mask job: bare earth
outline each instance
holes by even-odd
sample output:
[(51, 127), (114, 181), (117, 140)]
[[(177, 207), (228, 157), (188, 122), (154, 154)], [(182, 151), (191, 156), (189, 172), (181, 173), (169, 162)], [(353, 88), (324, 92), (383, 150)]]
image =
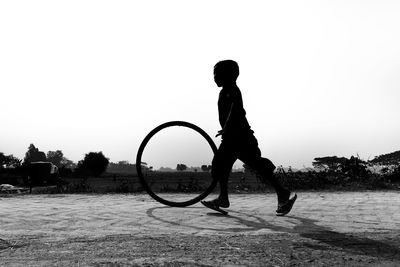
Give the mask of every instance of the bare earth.
[(298, 199), (292, 212), (286, 217), (275, 217), (276, 199), (274, 194), (235, 194), (231, 196), (231, 206), (228, 216), (219, 215), (199, 204), (185, 208), (174, 208), (163, 206), (144, 194), (76, 195), (25, 195), (0, 198), (0, 265), (7, 266), (190, 266), (400, 266), (400, 195), (398, 191), (383, 192), (303, 192), (298, 194)]

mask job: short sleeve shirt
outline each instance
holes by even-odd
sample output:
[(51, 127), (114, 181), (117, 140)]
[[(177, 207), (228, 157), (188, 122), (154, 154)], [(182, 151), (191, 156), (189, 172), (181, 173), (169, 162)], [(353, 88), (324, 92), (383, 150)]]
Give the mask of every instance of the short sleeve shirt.
[[(220, 91), (218, 103), (219, 117), (219, 121), (223, 129), (225, 126), (225, 132), (222, 137), (224, 138), (227, 137), (241, 136), (245, 134), (252, 133), (250, 126), (246, 118), (246, 113), (243, 107), (243, 102), (241, 92), (237, 86), (230, 88), (225, 88)], [(227, 123), (228, 115), (230, 120)], [(232, 106), (232, 111), (230, 110)], [(229, 116), (230, 111), (231, 113)]]

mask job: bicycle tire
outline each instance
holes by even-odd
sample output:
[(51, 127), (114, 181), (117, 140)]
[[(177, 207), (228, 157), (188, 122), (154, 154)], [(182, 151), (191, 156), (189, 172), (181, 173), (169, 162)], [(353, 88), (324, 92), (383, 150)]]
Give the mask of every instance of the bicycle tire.
[(208, 196), (214, 189), (217, 185), (217, 181), (214, 177), (211, 183), (204, 192), (193, 198), (189, 200), (180, 202), (167, 200), (154, 193), (144, 178), (141, 167), (142, 161), (142, 155), (147, 144), (152, 137), (159, 132), (165, 128), (177, 126), (189, 128), (197, 132), (203, 136), (206, 140), (210, 146), (214, 154), (216, 153), (217, 149), (216, 145), (208, 134), (203, 130), (199, 127), (191, 123), (183, 121), (171, 121), (162, 124), (153, 129), (143, 140), (138, 150), (136, 158), (136, 168), (138, 177), (143, 188), (152, 198), (161, 203), (173, 207), (184, 207), (192, 205), (197, 203)]

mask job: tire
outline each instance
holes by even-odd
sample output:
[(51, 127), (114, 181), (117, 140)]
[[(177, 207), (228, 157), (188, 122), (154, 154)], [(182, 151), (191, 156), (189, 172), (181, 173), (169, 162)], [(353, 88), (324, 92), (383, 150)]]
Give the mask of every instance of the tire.
[(141, 144), (138, 150), (136, 160), (136, 166), (137, 174), (142, 185), (145, 190), (152, 198), (161, 203), (169, 206), (176, 207), (184, 207), (192, 205), (197, 203), (209, 195), (213, 191), (217, 184), (217, 179), (212, 179), (211, 183), (206, 189), (206, 190), (193, 198), (185, 201), (172, 201), (161, 197), (154, 192), (152, 190), (143, 175), (141, 166), (142, 162), (142, 155), (145, 148), (150, 139), (156, 134), (162, 130), (169, 127), (173, 127), (177, 126), (189, 128), (197, 132), (203, 136), (209, 144), (214, 154), (216, 153), (217, 149), (216, 145), (208, 134), (196, 125), (187, 122), (181, 121), (171, 121), (160, 125), (152, 130), (144, 139)]

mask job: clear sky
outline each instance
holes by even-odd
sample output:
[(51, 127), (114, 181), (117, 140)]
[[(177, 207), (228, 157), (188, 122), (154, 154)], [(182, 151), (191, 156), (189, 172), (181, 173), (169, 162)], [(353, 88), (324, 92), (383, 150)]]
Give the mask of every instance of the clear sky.
[[(212, 136), (219, 130), (217, 104), (219, 90), (213, 82), (212, 70), (215, 63), (223, 59), (235, 59), (242, 70), (237, 83), (241, 89), (248, 119), (259, 142), (263, 155), (271, 159), (275, 164), (300, 168), (311, 165), (313, 158), (328, 155), (349, 156), (358, 154), (365, 159), (400, 149), (400, 74), (400, 1), (339, 1), (184, 1), (17, 1), (0, 1), (0, 152), (22, 158), (31, 142), (43, 152), (61, 149), (66, 157), (76, 162), (90, 151), (101, 151), (114, 162), (122, 160), (135, 161), (136, 152), (141, 141), (150, 130), (161, 123), (173, 120), (189, 121), (199, 126)], [(209, 147), (198, 137), (181, 128), (159, 135), (159, 143), (149, 144), (148, 157), (155, 167), (169, 165), (185, 147), (183, 162), (190, 166), (210, 161)], [(216, 145), (221, 141), (215, 137)]]

